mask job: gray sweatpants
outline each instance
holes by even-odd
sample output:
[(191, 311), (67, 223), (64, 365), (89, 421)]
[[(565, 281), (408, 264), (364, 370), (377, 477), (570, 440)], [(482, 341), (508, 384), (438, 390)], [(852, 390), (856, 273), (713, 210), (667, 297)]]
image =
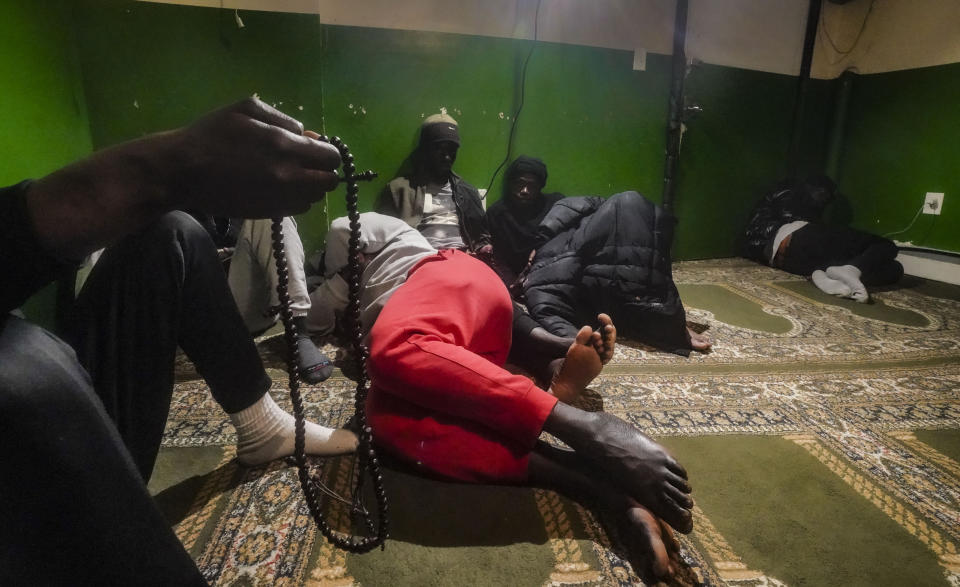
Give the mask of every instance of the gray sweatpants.
[[(230, 266), (228, 278), (229, 285), (241, 314), (250, 332), (261, 332), (273, 326), (277, 320), (277, 314), (273, 309), (280, 305), (276, 289), (277, 283), (276, 263), (273, 256), (271, 230), (271, 221), (267, 219), (245, 219), (242, 225)], [(306, 316), (311, 306), (304, 270), (305, 256), (294, 218), (285, 217), (282, 224), (284, 237), (285, 254), (288, 267), (288, 290), (294, 317)]]

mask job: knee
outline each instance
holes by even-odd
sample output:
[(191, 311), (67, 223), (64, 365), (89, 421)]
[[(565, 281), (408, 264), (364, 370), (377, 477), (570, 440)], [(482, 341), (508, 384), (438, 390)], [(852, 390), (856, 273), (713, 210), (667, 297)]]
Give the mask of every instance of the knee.
[(150, 227), (137, 237), (138, 257), (145, 266), (158, 270), (162, 267), (168, 267), (180, 279), (185, 279), (191, 273), (199, 271), (203, 272), (221, 268), (217, 256), (216, 247), (207, 231), (189, 214), (179, 211), (174, 211), (163, 215)]
[(16, 438), (20, 433), (48, 429), (57, 422), (74, 421), (95, 410), (98, 402), (87, 374), (68, 345), (45, 330), (18, 319), (9, 319), (0, 332), (0, 362), (4, 367), (0, 372), (0, 429), (7, 438)]
[(172, 242), (177, 241), (185, 245), (196, 243), (212, 243), (209, 234), (191, 215), (181, 211), (172, 211), (160, 217), (144, 234), (153, 242)]
[(179, 211), (173, 211), (163, 215), (139, 233), (132, 235), (116, 246), (132, 253), (134, 257), (141, 260), (149, 259), (153, 264), (172, 255), (179, 259), (191, 251), (200, 248), (208, 248), (215, 256), (215, 248), (207, 231), (189, 214)]

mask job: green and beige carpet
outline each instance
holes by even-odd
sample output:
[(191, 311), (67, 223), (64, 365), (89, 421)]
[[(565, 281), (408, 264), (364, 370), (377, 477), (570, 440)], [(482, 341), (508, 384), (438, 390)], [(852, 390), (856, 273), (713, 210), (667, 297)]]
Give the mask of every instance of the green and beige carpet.
[[(683, 359), (621, 340), (614, 360), (594, 383), (584, 406), (620, 415), (662, 441), (688, 469), (696, 500), (694, 533), (681, 539), (686, 570), (677, 583), (713, 585), (960, 585), (960, 288), (906, 278), (898, 288), (877, 292), (871, 305), (828, 297), (800, 278), (738, 259), (677, 263), (675, 273), (691, 322), (706, 328), (715, 343), (712, 353)], [(385, 474), (391, 509), (391, 537), (384, 551), (350, 556), (331, 547), (317, 531), (302, 498), (294, 469), (282, 461), (257, 469), (241, 469), (232, 458), (234, 432), (202, 381), (182, 364), (162, 453), (150, 488), (210, 583), (217, 585), (417, 585), (632, 585), (641, 583), (615, 535), (608, 535), (592, 513), (548, 491), (440, 483), (389, 469)], [(352, 413), (353, 383), (337, 373), (329, 382), (305, 390), (308, 417), (332, 426), (345, 423)], [(350, 476), (348, 459), (315, 460), (328, 484), (341, 487)], [(276, 400), (289, 407), (283, 372), (272, 370)], [(268, 366), (281, 368), (270, 340), (261, 343)]]

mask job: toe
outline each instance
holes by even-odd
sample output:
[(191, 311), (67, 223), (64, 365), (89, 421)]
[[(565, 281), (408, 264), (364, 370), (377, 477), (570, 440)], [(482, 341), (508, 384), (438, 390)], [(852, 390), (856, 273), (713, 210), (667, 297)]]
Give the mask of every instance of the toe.
[(669, 483), (665, 483), (664, 490), (665, 494), (671, 498), (674, 503), (685, 509), (689, 509), (693, 507), (693, 500), (689, 495), (681, 491)]
[(689, 510), (678, 505), (668, 496), (664, 494), (660, 500), (661, 505), (660, 509), (662, 514), (660, 517), (678, 532), (685, 534), (689, 534), (693, 528), (692, 514)]
[(629, 509), (627, 513), (630, 523), (640, 531), (640, 536), (652, 555), (651, 567), (656, 577), (663, 578), (670, 574), (670, 559), (667, 546), (661, 537), (662, 533), (659, 522), (649, 511), (642, 507), (638, 506)]
[(679, 490), (684, 493), (691, 493), (692, 489), (687, 479), (681, 477), (670, 472), (666, 472), (665, 478), (667, 482)]
[(582, 345), (590, 345), (593, 333), (593, 329), (589, 326), (583, 326), (578, 333), (575, 339), (575, 343)]

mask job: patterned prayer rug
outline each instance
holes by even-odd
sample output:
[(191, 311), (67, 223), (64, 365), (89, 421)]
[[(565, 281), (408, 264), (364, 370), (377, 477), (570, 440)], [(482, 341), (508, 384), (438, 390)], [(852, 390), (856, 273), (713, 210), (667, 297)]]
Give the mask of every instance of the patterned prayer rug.
[[(739, 259), (676, 263), (675, 276), (694, 328), (704, 329), (714, 342), (712, 353), (682, 359), (621, 339), (614, 359), (592, 386), (581, 407), (605, 410), (627, 419), (663, 442), (688, 470), (696, 499), (694, 533), (680, 539), (685, 567), (675, 583), (719, 585), (960, 585), (960, 288), (906, 278), (898, 287), (876, 292), (870, 305), (829, 297), (801, 278)], [(385, 475), (391, 510), (391, 538), (383, 551), (351, 556), (331, 547), (316, 529), (300, 493), (295, 470), (283, 461), (252, 470), (239, 467), (233, 459), (234, 431), (188, 363), (180, 364), (171, 415), (151, 489), (208, 580), (214, 585), (631, 585), (642, 583), (618, 537), (591, 512), (548, 491), (441, 483), (389, 468)], [(353, 383), (338, 372), (326, 383), (304, 389), (308, 418), (333, 426), (344, 424), (352, 413)], [(272, 393), (281, 405), (289, 406), (275, 337), (259, 343), (275, 382)], [(336, 489), (350, 477), (349, 458), (312, 461)], [(331, 509), (333, 524), (345, 525), (343, 514)]]

